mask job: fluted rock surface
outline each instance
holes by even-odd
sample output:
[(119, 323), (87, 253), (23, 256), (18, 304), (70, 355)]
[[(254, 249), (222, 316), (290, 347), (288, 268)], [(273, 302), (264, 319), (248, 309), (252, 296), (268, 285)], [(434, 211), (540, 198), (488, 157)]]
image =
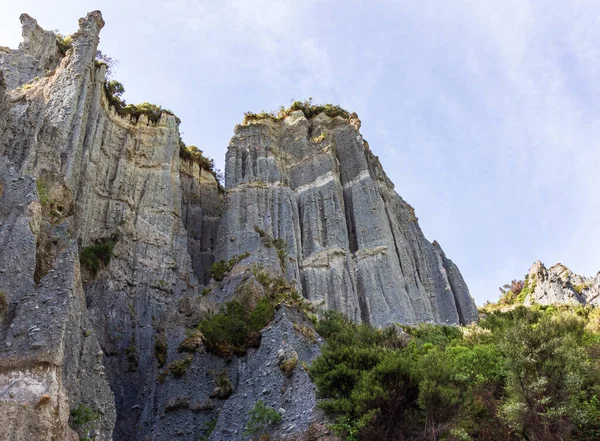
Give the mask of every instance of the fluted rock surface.
[(74, 433), (68, 424), (71, 410), (80, 405), (90, 406), (102, 416), (92, 429), (97, 440), (111, 441), (115, 417), (114, 397), (109, 385), (103, 363), (103, 354), (93, 331), (81, 282), (76, 244), (69, 240), (66, 247), (56, 258), (51, 269), (38, 285), (34, 286), (34, 274), (36, 266), (36, 237), (43, 221), (34, 180), (20, 175), (0, 157), (0, 294), (4, 305), (0, 310), (0, 424), (3, 428), (0, 439), (17, 441), (33, 440), (71, 439)]
[(528, 274), (526, 282), (526, 288), (530, 291), (524, 300), (525, 305), (538, 304), (544, 305), (555, 304), (590, 305), (600, 306), (600, 272), (594, 277), (584, 277), (576, 274), (563, 265), (559, 263), (547, 269), (540, 261), (536, 261), (532, 266)]
[[(330, 435), (317, 408), (314, 388), (300, 363), (309, 363), (318, 355), (321, 342), (306, 317), (291, 305), (278, 305), (273, 322), (263, 330), (261, 346), (226, 359), (206, 350), (201, 341), (190, 354), (180, 348), (202, 318), (252, 285), (260, 298), (270, 288), (257, 281), (257, 267), (273, 278), (282, 274), (308, 299), (321, 308), (338, 309), (354, 320), (383, 325), (393, 322), (469, 323), (477, 314), (461, 274), (438, 245), (425, 240), (411, 207), (400, 198), (358, 131), (359, 119), (332, 119), (323, 114), (309, 120), (299, 111), (282, 120), (265, 120), (237, 127), (226, 157), (227, 190), (224, 194), (212, 173), (193, 160), (182, 159), (177, 119), (165, 111), (158, 118), (124, 116), (111, 105), (104, 89), (106, 68), (95, 60), (103, 18), (97, 10), (82, 18), (66, 55), (59, 50), (54, 33), (41, 29), (32, 17), (22, 15), (23, 43), (15, 50), (0, 48), (0, 409), (1, 440), (48, 439), (75, 439), (70, 412), (82, 404), (100, 415), (86, 434), (100, 440), (194, 440), (210, 435), (210, 440), (243, 439), (249, 410), (260, 399), (283, 413), (283, 423), (271, 433), (277, 439), (329, 439)], [(96, 271), (79, 265), (80, 256), (90, 244), (114, 243), (112, 259)], [(209, 277), (212, 263), (247, 252), (251, 255), (237, 262), (220, 282)], [(287, 376), (279, 368), (281, 354), (296, 354), (299, 364)], [(231, 380), (231, 397), (215, 392), (216, 378), (222, 374)]]
[(261, 235), (284, 239), (286, 256), (281, 265), (286, 276), (299, 281), (304, 297), (326, 308), (339, 310), (355, 320), (380, 325), (396, 322), (409, 323), (424, 321), (449, 324), (468, 323), (477, 319), (477, 312), (466, 285), (455, 265), (445, 257), (439, 246), (432, 245), (421, 232), (412, 208), (397, 195), (391, 182), (359, 133), (357, 118), (329, 118), (324, 113), (308, 120), (300, 110), (282, 119), (266, 118), (237, 126), (226, 156), (226, 201), (218, 237), (217, 258), (227, 258), (247, 251), (276, 271), (280, 263), (274, 248), (261, 246)]

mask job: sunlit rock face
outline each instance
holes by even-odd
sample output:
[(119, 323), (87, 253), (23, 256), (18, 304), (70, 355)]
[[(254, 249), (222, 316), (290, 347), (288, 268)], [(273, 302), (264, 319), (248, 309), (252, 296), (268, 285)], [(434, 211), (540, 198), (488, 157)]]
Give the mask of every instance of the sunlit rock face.
[[(330, 118), (323, 114), (308, 119), (299, 111), (279, 120), (267, 119), (237, 126), (226, 156), (226, 189), (221, 188), (210, 170), (181, 155), (177, 118), (165, 111), (157, 117), (124, 115), (111, 106), (105, 90), (106, 67), (95, 60), (103, 18), (97, 10), (81, 18), (70, 49), (60, 48), (54, 33), (41, 29), (33, 18), (23, 14), (23, 43), (16, 50), (0, 47), (0, 427), (0, 439), (13, 441), (90, 438), (98, 440), (197, 440), (212, 433), (209, 440), (243, 440), (249, 411), (259, 399), (282, 413), (282, 424), (272, 432), (272, 439), (308, 439), (316, 432), (322, 440), (333, 438), (316, 406), (315, 389), (302, 365), (312, 363), (322, 343), (304, 314), (286, 305), (278, 306), (271, 324), (263, 329), (259, 347), (227, 359), (208, 352), (200, 340), (194, 352), (185, 354), (179, 347), (202, 318), (225, 302), (238, 297), (243, 286), (256, 286), (256, 296), (265, 295), (254, 271), (258, 265), (273, 277), (283, 275), (315, 308), (339, 310), (354, 320), (380, 325), (401, 322), (468, 323), (476, 319), (476, 309), (458, 269), (436, 244), (425, 240), (412, 208), (395, 193), (379, 162), (360, 135), (358, 118)], [(112, 258), (94, 271), (79, 262), (89, 245), (111, 242)], [(210, 277), (212, 263), (246, 252), (250, 255), (234, 265), (221, 282)], [(295, 354), (299, 366), (283, 377), (278, 362), (281, 354)], [(225, 373), (231, 382), (231, 395), (215, 394), (215, 375)], [(94, 419), (82, 427), (71, 414), (78, 409), (91, 409)], [(174, 376), (171, 367), (185, 361), (187, 372)]]
[(394, 191), (394, 187), (357, 129), (360, 124), (357, 118), (330, 118), (323, 113), (309, 120), (299, 110), (282, 119), (266, 118), (237, 126), (226, 156), (226, 201), (218, 237), (217, 258), (227, 258), (247, 251), (275, 270), (280, 264), (275, 248), (261, 247), (261, 233), (285, 240), (286, 256), (283, 266), (286, 276), (296, 280), (305, 297), (324, 308), (338, 310), (355, 320), (375, 324), (430, 322), (450, 324), (468, 323), (477, 319), (477, 312), (467, 287), (456, 266), (446, 257), (437, 243), (432, 244), (423, 236), (412, 208)]
[(600, 305), (600, 272), (594, 277), (584, 277), (576, 274), (563, 265), (559, 263), (547, 269), (540, 261), (536, 261), (532, 266), (527, 276), (526, 286), (531, 291), (524, 300), (525, 305), (539, 304), (543, 305), (558, 304), (586, 305)]

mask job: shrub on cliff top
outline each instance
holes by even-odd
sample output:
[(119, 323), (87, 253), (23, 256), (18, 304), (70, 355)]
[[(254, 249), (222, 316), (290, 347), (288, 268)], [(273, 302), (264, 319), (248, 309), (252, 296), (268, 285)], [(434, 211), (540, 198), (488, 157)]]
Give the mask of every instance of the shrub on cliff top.
[(214, 159), (204, 156), (203, 151), (194, 145), (186, 145), (184, 144), (180, 146), (180, 156), (182, 159), (198, 163), (201, 167), (207, 170), (212, 171), (214, 170)]
[(308, 100), (300, 101), (294, 101), (288, 109), (284, 108), (283, 105), (277, 113), (273, 111), (269, 112), (264, 111), (260, 113), (246, 112), (244, 115), (244, 125), (251, 121), (266, 119), (280, 120), (286, 117), (295, 111), (301, 110), (307, 119), (310, 119), (322, 113), (323, 113), (332, 118), (338, 117), (338, 116), (346, 119), (350, 117), (349, 112), (338, 105), (334, 105), (330, 103), (322, 105), (313, 104), (311, 96)]

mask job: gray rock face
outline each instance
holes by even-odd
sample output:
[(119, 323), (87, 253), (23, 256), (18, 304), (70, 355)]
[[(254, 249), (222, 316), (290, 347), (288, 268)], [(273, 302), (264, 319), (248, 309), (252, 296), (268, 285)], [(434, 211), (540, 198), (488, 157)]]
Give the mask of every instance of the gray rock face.
[(545, 305), (554, 304), (593, 305), (597, 306), (600, 305), (600, 272), (594, 277), (585, 277), (575, 274), (565, 266), (559, 263), (548, 269), (538, 260), (532, 266), (528, 274), (527, 281), (527, 287), (531, 288), (531, 293), (526, 296), (524, 303), (525, 305), (538, 304)]
[[(329, 436), (321, 415), (315, 411), (315, 390), (301, 364), (311, 362), (319, 351), (319, 337), (299, 330), (313, 328), (296, 309), (280, 306), (273, 322), (263, 330), (261, 347), (227, 359), (206, 352), (201, 344), (192, 355), (177, 349), (201, 318), (238, 294), (243, 283), (264, 292), (252, 270), (257, 263), (271, 276), (283, 275), (309, 300), (323, 308), (337, 309), (355, 320), (384, 325), (393, 322), (467, 323), (476, 319), (475, 307), (459, 271), (438, 246), (425, 240), (410, 206), (395, 193), (392, 184), (358, 132), (358, 119), (332, 119), (322, 114), (308, 121), (300, 111), (279, 122), (267, 120), (237, 127), (226, 157), (227, 190), (224, 195), (211, 173), (194, 162), (181, 159), (176, 117), (164, 112), (158, 119), (123, 117), (110, 105), (104, 89), (105, 67), (94, 62), (103, 20), (98, 10), (81, 19), (70, 50), (62, 57), (54, 33), (42, 30), (30, 16), (22, 15), (24, 41), (16, 51), (0, 47), (0, 289), (7, 301), (0, 313), (0, 423), (11, 430), (1, 432), (0, 439), (75, 439), (69, 424), (69, 412), (83, 404), (101, 415), (91, 434), (98, 440), (195, 440), (208, 435), (211, 424), (216, 424), (211, 440), (243, 439), (249, 411), (259, 399), (281, 412), (284, 421), (272, 430), (275, 439), (302, 439), (307, 430)], [(112, 259), (96, 273), (79, 265), (79, 251), (107, 238), (115, 242)], [(213, 262), (249, 252), (219, 283), (209, 277)], [(216, 376), (224, 372), (231, 382), (231, 396), (215, 390)], [(297, 365), (287, 373), (280, 368), (282, 361), (296, 358)], [(173, 375), (173, 366), (183, 362), (187, 367), (181, 375)]]
[(4, 74), (7, 85), (9, 89), (14, 89), (32, 81), (36, 77), (43, 77), (50, 71), (57, 67), (62, 57), (59, 52), (56, 42), (56, 36), (53, 32), (44, 30), (38, 25), (36, 20), (26, 14), (22, 14), (20, 18), (22, 26), (22, 32), (23, 40), (18, 49), (13, 51), (5, 47), (0, 47), (0, 69)]
[(261, 231), (285, 241), (287, 256), (284, 263), (285, 276), (301, 281), (303, 296), (325, 308), (338, 310), (355, 319), (382, 326), (393, 322), (410, 323), (425, 321), (450, 324), (469, 323), (477, 319), (475, 305), (456, 266), (445, 257), (439, 246), (433, 246), (422, 234), (412, 208), (398, 196), (376, 157), (372, 154), (356, 127), (357, 120), (332, 119), (322, 114), (308, 121), (300, 110), (281, 120), (265, 119), (237, 126), (226, 156), (227, 196), (218, 238), (217, 258), (225, 258), (248, 251), (276, 270), (279, 264), (273, 250), (261, 247)]
[(103, 354), (96, 338), (93, 334), (80, 277), (77, 247), (73, 242), (57, 257), (54, 266), (36, 287), (34, 281), (36, 246), (35, 234), (40, 232), (41, 212), (34, 180), (21, 176), (5, 160), (0, 158), (0, 259), (0, 292), (7, 304), (0, 313), (0, 421), (3, 428), (0, 440), (34, 440), (69, 439), (74, 433), (68, 426), (70, 411), (79, 405), (89, 406), (100, 414), (93, 428), (98, 440), (110, 440), (116, 418), (113, 395), (108, 382), (103, 364)]
[(208, 284), (210, 277), (209, 271), (214, 261), (214, 252), (216, 245), (217, 234), (220, 221), (222, 204), (218, 185), (212, 173), (204, 169), (196, 162), (181, 160), (180, 176), (182, 189), (182, 219), (188, 234), (188, 251), (192, 260), (192, 266), (195, 275), (202, 284)]
[[(310, 364), (319, 353), (319, 346), (309, 337), (297, 331), (303, 327), (310, 326), (298, 311), (281, 307), (276, 313), (274, 321), (263, 331), (261, 346), (254, 352), (250, 352), (248, 356), (238, 361), (237, 386), (235, 392), (227, 401), (221, 410), (217, 424), (209, 440), (214, 441), (231, 441), (253, 439), (245, 433), (248, 421), (248, 411), (260, 400), (277, 411), (283, 419), (269, 435), (277, 437), (306, 431), (316, 417), (316, 405), (315, 388), (303, 367), (303, 363)], [(289, 373), (284, 372), (280, 365), (288, 359), (293, 367)]]

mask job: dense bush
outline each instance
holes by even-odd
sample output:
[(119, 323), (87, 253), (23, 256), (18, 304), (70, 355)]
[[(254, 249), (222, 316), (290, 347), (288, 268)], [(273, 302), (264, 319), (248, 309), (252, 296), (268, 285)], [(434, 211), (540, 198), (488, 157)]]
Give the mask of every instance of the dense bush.
[(258, 300), (253, 308), (251, 304), (251, 299), (245, 295), (242, 299), (229, 301), (222, 305), (219, 312), (208, 317), (200, 322), (198, 328), (202, 334), (204, 342), (208, 350), (223, 356), (227, 356), (237, 353), (243, 353), (251, 346), (257, 346), (260, 342), (260, 330), (266, 326), (272, 320), (274, 312), (274, 305), (270, 298), (264, 297)]
[(109, 263), (113, 255), (113, 250), (118, 238), (113, 235), (113, 236), (96, 240), (93, 244), (83, 248), (80, 252), (80, 260), (81, 264), (95, 275), (103, 267)]
[(521, 307), (508, 312), (492, 312), (479, 324), (464, 328), (424, 325), (414, 328), (406, 327), (404, 336), (392, 328), (381, 330), (364, 325), (351, 324), (335, 313), (328, 313), (316, 329), (328, 341), (310, 369), (310, 375), (317, 386), (322, 408), (335, 419), (335, 429), (349, 440), (569, 440), (600, 440), (600, 335), (594, 331), (597, 312), (591, 308)]

